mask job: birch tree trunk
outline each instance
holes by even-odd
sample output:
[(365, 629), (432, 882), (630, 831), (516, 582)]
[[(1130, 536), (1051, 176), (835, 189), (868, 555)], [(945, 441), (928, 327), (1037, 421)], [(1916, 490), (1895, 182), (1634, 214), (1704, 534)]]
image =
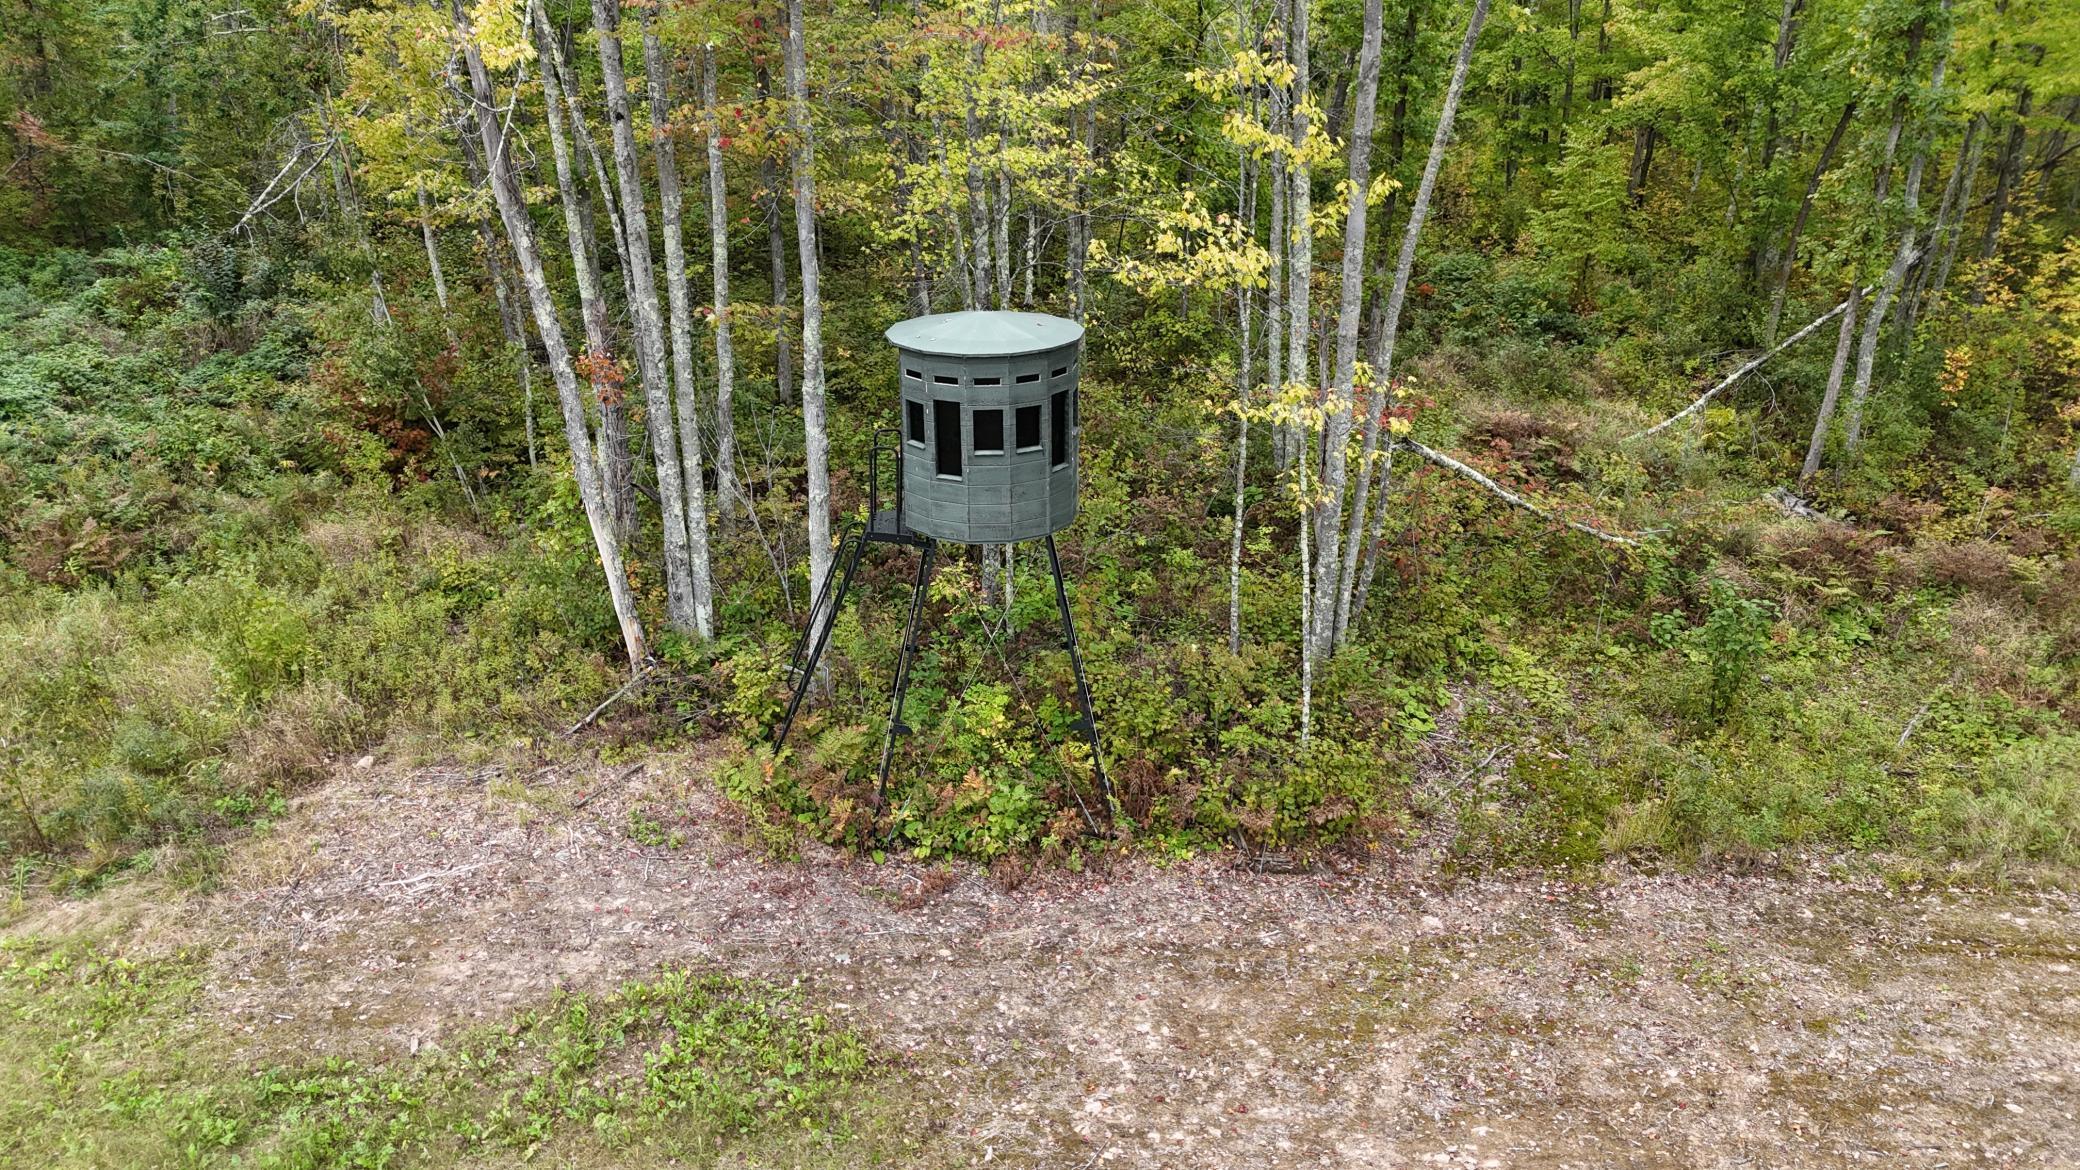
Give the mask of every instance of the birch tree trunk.
[(1075, 212), (1072, 218), (1073, 229), (1068, 260), (1071, 304), (1074, 319), (1080, 323), (1084, 322), (1088, 308), (1088, 290), (1087, 273), (1089, 249), (1092, 238), (1092, 222), (1088, 170), (1096, 165), (1096, 111), (1094, 102), (1084, 111), (1083, 132), (1083, 173), (1078, 176), (1075, 187)]
[(717, 71), (716, 46), (711, 43), (703, 47), (701, 81), (706, 140), (713, 307), (716, 360), (716, 438), (717, 510), (726, 517), (745, 504), (739, 490), (735, 466), (734, 384), (735, 370), (729, 267), (727, 197), (717, 98)]
[(438, 305), (451, 344), (455, 339), (450, 312), (449, 296), (431, 222), (432, 211), (431, 202), (423, 184), (415, 184), (415, 193), (419, 209), (421, 234)]
[[(1964, 181), (1950, 233), (1943, 242), (1941, 255), (1934, 272), (1928, 295), (1930, 300), (1941, 296), (1945, 290), (1952, 268), (1956, 252), (1964, 233), (1964, 223), (1972, 207), (1972, 197), (1980, 167), (1983, 150), (1983, 140), (1971, 141), (1968, 164), (1960, 163), (1966, 167)], [(1983, 126), (1984, 120), (1982, 115), (1974, 120), (1975, 126)]]
[[(1921, 137), (1909, 165), (1903, 188), (1903, 223), (1893, 260), (1884, 275), (1863, 328), (1858, 355), (1856, 374), (1845, 424), (1845, 453), (1853, 459), (1860, 446), (1864, 411), (1871, 386), (1878, 343), (1886, 315), (1903, 282), (1909, 267), (1917, 257), (1919, 197), (1929, 146), (1926, 134)], [(1937, 53), (1932, 71), (1929, 93), (1940, 94), (1947, 61), (1947, 47)]]
[(1901, 331), (1910, 340), (1915, 324), (1924, 305), (1935, 265), (1926, 262), (1927, 253), (1934, 251), (1955, 227), (1955, 220), (1962, 218), (1958, 202), (1968, 170), (1968, 159), (1975, 157), (1978, 117), (1968, 121), (1957, 159), (1951, 168), (1932, 224), (1923, 262), (1916, 267), (1914, 283), (1901, 305)]
[[(1470, 70), (1471, 60), (1489, 8), (1489, 0), (1476, 0), (1455, 61), (1418, 187), (1411, 204), (1375, 348), (1374, 375), (1382, 408), (1391, 386), (1398, 332), (1417, 249)], [(1382, 409), (1373, 409), (1366, 417), (1359, 488), (1352, 507), (1348, 539), (1355, 548), (1372, 496), (1368, 472), (1378, 450)], [(1341, 618), (1336, 634), (1339, 643), (1346, 638), (1357, 606), (1355, 584), (1340, 585), (1352, 593), (1352, 601), (1340, 608)], [(1377, 546), (1377, 538), (1366, 541), (1364, 578), (1370, 579)], [(1371, 530), (1378, 532), (1381, 524), (1375, 521)], [(1384, 510), (1384, 491), (1378, 506)]]
[[(1310, 126), (1309, 101), (1310, 73), (1309, 38), (1311, 0), (1289, 0), (1289, 53), (1294, 72), (1290, 142), (1295, 153), (1289, 174), (1290, 192), (1288, 206), (1287, 378), (1290, 384), (1299, 384), (1307, 375), (1311, 310), (1312, 246), (1311, 213), (1311, 168), (1305, 156)], [(1309, 538), (1314, 505), (1308, 490), (1311, 429), (1304, 421), (1294, 427), (1300, 508), (1298, 579), (1300, 583), (1302, 699), (1301, 744), (1304, 749), (1311, 737), (1312, 692), (1316, 651), (1317, 603)]]
[(1803, 493), (1818, 471), (1824, 454), (1827, 433), (1837, 406), (1848, 359), (1855, 341), (1860, 295), (1856, 273), (1852, 270), (1845, 296), (1849, 302), (1843, 313), (1837, 344), (1828, 379), (1799, 478), (1799, 488)]
[(1783, 254), (1780, 259), (1774, 283), (1772, 301), (1764, 334), (1764, 348), (1775, 345), (1790, 279), (1795, 265), (1800, 239), (1823, 179), (1853, 119), (1858, 103), (1853, 100), (1847, 103), (1811, 174), (1789, 232)]
[[(609, 311), (600, 282), (602, 269), (595, 248), (594, 220), (582, 184), (574, 179), (561, 189), (579, 220), (579, 233), (571, 245), (574, 259), (581, 260), (585, 269), (579, 280), (588, 354), (585, 366), (601, 414), (600, 457), (609, 506), (621, 541), (634, 541), (638, 530), (633, 461), (628, 434), (625, 389), (615, 371), (609, 328)], [(605, 208), (625, 294), (630, 266), (618, 205), (579, 100), (574, 76), (563, 54), (561, 40), (538, 3), (534, 21), (540, 51), (546, 54), (545, 83), (545, 98), (560, 92), (570, 137), (584, 157)], [(584, 308), (582, 301), (587, 286), (591, 288), (592, 308)]]
[[(527, 346), (525, 330), (499, 253), (499, 241), (496, 231), (487, 215), (480, 210), (475, 220), (488, 279), (492, 289), (504, 338), (515, 360), (516, 376), (522, 386), (525, 435), (529, 468), (539, 467), (537, 423), (532, 390), (533, 365)], [(465, 172), (474, 187), (489, 182), (477, 158), (473, 128), (465, 128), (460, 134)]]
[[(779, 186), (780, 181), (773, 155), (769, 153), (760, 158), (761, 199), (767, 221), (770, 283), (770, 303), (774, 311), (776, 390), (781, 404), (792, 404), (795, 399), (794, 361), (790, 325), (787, 319), (791, 299), (787, 269), (786, 235)], [(769, 103), (773, 97), (769, 72), (762, 57), (755, 69), (754, 82), (762, 105)]]
[(994, 211), (997, 305), (998, 310), (1010, 310), (1012, 296), (1012, 267), (1010, 257), (1010, 232), (1012, 189), (1009, 173), (1000, 169), (997, 174), (997, 189)]
[(620, 199), (622, 233), (625, 237), (631, 312), (662, 520), (668, 618), (676, 630), (699, 630), (699, 603), (693, 580), (686, 509), (687, 495), (674, 422), (670, 375), (666, 372), (664, 325), (658, 303), (644, 188), (623, 62), (619, 0), (592, 0), (592, 11), (611, 126)]
[[(1356, 86), (1349, 139), (1347, 177), (1350, 191), (1341, 259), (1341, 283), (1334, 371), (1334, 394), (1326, 424), (1322, 481), (1323, 501), (1317, 529), (1317, 596), (1328, 598), (1325, 620), (1318, 621), (1318, 653), (1329, 654), (1339, 642), (1349, 596), (1343, 582), (1341, 534), (1347, 473), (1347, 454), (1357, 403), (1355, 372), (1364, 279), (1371, 146), (1376, 115), (1383, 0), (1365, 0)], [(1355, 525), (1350, 545), (1355, 552), (1357, 531)]]
[[(1985, 230), (1978, 249), (1978, 258), (1983, 266), (1994, 258), (1998, 249), (2004, 219), (2013, 190), (2020, 178), (2027, 121), (2033, 101), (2032, 91), (2025, 85), (2018, 94), (2013, 124), (1997, 165), (1996, 184)], [(1974, 304), (1983, 298), (1983, 288), (1986, 281), (1983, 273), (1973, 293)]]
[(577, 377), (547, 281), (520, 186), (514, 176), (488, 74), (474, 42), (474, 34), (460, 0), (451, 0), (451, 17), (461, 41), (472, 93), (474, 118), (484, 150), (490, 186), (520, 271), (537, 329), (557, 390), (581, 499), (606, 578), (610, 598), (632, 667), (639, 670), (648, 658), (647, 643), (628, 584), (592, 445)]
[[(809, 115), (802, 0), (787, 0), (786, 80), (789, 128), (793, 139), (793, 176), (797, 247), (801, 269), (803, 376), (801, 391), (805, 436), (807, 491), (807, 520), (811, 595), (827, 573), (832, 557), (830, 534), (830, 499), (820, 284), (820, 261), (817, 239), (814, 134)], [(835, 613), (811, 614), (810, 621), (830, 622)]]
[(696, 628), (702, 639), (714, 636), (709, 520), (706, 504), (698, 392), (693, 371), (692, 304), (687, 278), (683, 230), (683, 195), (671, 133), (667, 87), (668, 69), (660, 43), (655, 34), (653, 10), (644, 8), (641, 18), (645, 72), (651, 112), (650, 135), (660, 198), (661, 231), (665, 256), (673, 384), (675, 393), (688, 546), (687, 554)]

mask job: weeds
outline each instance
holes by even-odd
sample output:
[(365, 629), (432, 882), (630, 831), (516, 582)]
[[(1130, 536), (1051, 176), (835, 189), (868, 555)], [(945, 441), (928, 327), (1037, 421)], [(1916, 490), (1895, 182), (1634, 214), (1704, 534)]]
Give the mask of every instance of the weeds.
[(859, 1136), (870, 1083), (881, 1077), (861, 1039), (816, 1014), (796, 996), (752, 982), (675, 969), (602, 995), (564, 993), (542, 1007), (456, 1037), (438, 1050), (384, 1064), (334, 1059), (242, 1069), (218, 1037), (195, 1030), (201, 958), (190, 953), (143, 961), (111, 956), (82, 943), (8, 940), (0, 952), (0, 1162), (37, 1150), (41, 1165), (261, 1166), (292, 1170), (354, 1170), (448, 1163), (467, 1156), (507, 1162), (591, 1148), (647, 1157), (711, 1159), (724, 1149), (840, 1153), (882, 1140)]

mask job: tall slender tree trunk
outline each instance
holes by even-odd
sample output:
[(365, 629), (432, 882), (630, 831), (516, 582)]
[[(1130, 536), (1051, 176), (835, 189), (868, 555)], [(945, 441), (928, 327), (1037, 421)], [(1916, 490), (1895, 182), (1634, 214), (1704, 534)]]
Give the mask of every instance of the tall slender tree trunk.
[(1092, 235), (1091, 193), (1087, 174), (1096, 163), (1096, 133), (1097, 113), (1095, 99), (1083, 111), (1083, 158), (1075, 185), (1073, 231), (1068, 261), (1071, 303), (1074, 319), (1080, 323), (1086, 319), (1088, 308), (1088, 258)]
[[(795, 399), (794, 364), (791, 326), (787, 319), (791, 301), (789, 288), (785, 223), (779, 185), (780, 181), (773, 155), (769, 153), (760, 158), (761, 200), (767, 221), (770, 282), (770, 303), (774, 311), (776, 344), (776, 392), (781, 403), (791, 405)], [(754, 77), (757, 93), (763, 106), (771, 101), (772, 91), (769, 72), (762, 58), (756, 66)]]
[(999, 169), (997, 173), (997, 186), (994, 212), (997, 306), (998, 310), (1010, 310), (1012, 296), (1012, 280), (1009, 224), (1011, 220), (1012, 187), (1008, 171)]
[[(1348, 154), (1347, 178), (1350, 191), (1341, 259), (1340, 303), (1337, 317), (1333, 393), (1326, 420), (1322, 479), (1323, 503), (1317, 519), (1317, 595), (1326, 607), (1317, 622), (1317, 653), (1330, 654), (1338, 644), (1347, 608), (1341, 529), (1347, 480), (1347, 453), (1359, 397), (1355, 377), (1367, 239), (1367, 194), (1371, 184), (1371, 146), (1376, 115), (1382, 29), (1382, 0), (1365, 0)], [(1355, 531), (1349, 547), (1356, 552)]]
[[(1489, 8), (1489, 0), (1475, 0), (1440, 110), (1438, 122), (1406, 224), (1375, 348), (1374, 376), (1383, 408), (1392, 383), (1393, 365), (1400, 324), (1418, 246), (1470, 70), (1471, 60)], [(1362, 473), (1353, 507), (1347, 541), (1355, 544), (1370, 503), (1371, 483)], [(1361, 466), (1369, 466), (1379, 448), (1382, 409), (1373, 409), (1366, 416)], [(1362, 591), (1352, 584), (1352, 601), (1343, 608), (1344, 620), (1337, 636), (1344, 639), (1356, 614), (1362, 607)], [(1373, 524), (1374, 537), (1365, 542), (1365, 579), (1369, 581), (1373, 570), (1369, 562), (1377, 555), (1379, 521)], [(1384, 490), (1378, 505), (1384, 513)]]
[[(830, 538), (830, 499), (820, 281), (820, 256), (817, 239), (814, 132), (809, 113), (803, 0), (787, 0), (786, 82), (789, 129), (793, 139), (793, 169), (796, 240), (801, 271), (803, 374), (801, 393), (805, 433), (807, 489), (807, 522), (812, 592), (827, 573), (833, 554)], [(811, 621), (831, 622), (835, 613), (811, 614)]]
[(449, 339), (453, 343), (454, 337), (448, 291), (432, 225), (432, 210), (431, 201), (423, 184), (414, 184), (418, 208), (422, 240), (437, 301)]
[[(1859, 348), (1855, 380), (1845, 421), (1845, 454), (1852, 459), (1860, 448), (1864, 412), (1872, 382), (1877, 348), (1886, 315), (1910, 267), (1920, 253), (1916, 246), (1918, 236), (1919, 194), (1929, 148), (1928, 135), (1922, 134), (1910, 160), (1902, 194), (1903, 210), (1899, 241), (1892, 261), (1882, 279), (1864, 326)], [(1937, 52), (1928, 91), (1933, 94), (1940, 93), (1947, 62), (1947, 38), (1944, 47)]]
[(1812, 172), (1791, 226), (1783, 253), (1779, 262), (1764, 339), (1765, 347), (1774, 346), (1780, 326), (1782, 313), (1802, 234), (1823, 179), (1853, 119), (1858, 104), (1853, 99), (1846, 104)]
[[(533, 362), (528, 351), (525, 330), (500, 254), (500, 244), (496, 229), (486, 214), (480, 211), (475, 219), (488, 280), (492, 289), (504, 338), (514, 359), (516, 377), (522, 387), (524, 432), (530, 470), (539, 466), (539, 446), (532, 384)], [(460, 132), (465, 172), (473, 186), (484, 185), (488, 180), (479, 161), (473, 126)]]
[[(582, 183), (573, 179), (561, 185), (564, 201), (578, 220), (577, 234), (569, 237), (573, 257), (583, 265), (579, 283), (587, 349), (584, 367), (600, 412), (600, 456), (608, 503), (621, 542), (633, 542), (639, 525), (625, 391), (613, 358), (607, 299), (600, 285), (602, 269), (595, 247), (595, 221)], [(534, 19), (540, 53), (546, 54), (545, 97), (553, 104), (559, 91), (571, 139), (585, 159), (607, 215), (625, 293), (629, 267), (618, 205), (575, 89), (575, 77), (563, 55), (561, 38), (548, 21), (546, 11), (537, 3)]]
[(1972, 295), (1974, 304), (1982, 300), (1989, 274), (1983, 271), (1997, 253), (2004, 220), (2014, 189), (2020, 178), (2026, 134), (2026, 121), (2031, 109), (2033, 99), (2032, 90), (2025, 85), (2018, 93), (2013, 124), (1997, 164), (1995, 189), (1989, 210), (1987, 224), (1978, 249), (1978, 258), (1983, 268)]
[[(1311, 168), (1303, 153), (1309, 138), (1310, 51), (1310, 0), (1289, 0), (1289, 53), (1294, 72), (1290, 141), (1295, 153), (1289, 173), (1289, 235), (1287, 371), (1290, 383), (1307, 378), (1312, 289)], [(1299, 561), (1302, 679), (1301, 743), (1304, 749), (1311, 736), (1312, 698), (1316, 652), (1317, 607), (1309, 539), (1314, 506), (1308, 486), (1312, 429), (1303, 422), (1293, 428), (1300, 449), (1296, 461), (1301, 512)]]
[(1845, 297), (1849, 302), (1844, 311), (1828, 379), (1798, 481), (1800, 490), (1804, 492), (1819, 470), (1825, 451), (1827, 434), (1836, 410), (1849, 357), (1856, 341), (1858, 312), (1861, 294), (1857, 281), (1857, 274), (1852, 268)]
[(1953, 235), (1959, 206), (1958, 202), (1968, 168), (1968, 160), (1976, 154), (1979, 119), (1975, 117), (1968, 121), (1957, 158), (1951, 169), (1930, 230), (1929, 241), (1923, 253), (1923, 262), (1916, 266), (1913, 283), (1901, 305), (1901, 331), (1904, 336), (1902, 345), (1910, 344), (1915, 324), (1926, 301), (1926, 295), (1935, 265), (1927, 262), (1927, 255), (1943, 245), (1946, 235)]
[(547, 361), (556, 384), (581, 499), (606, 578), (611, 601), (632, 667), (640, 669), (648, 658), (647, 641), (628, 585), (613, 522), (606, 505), (604, 484), (595, 460), (580, 389), (545, 273), (519, 183), (515, 179), (491, 82), (475, 43), (474, 34), (460, 0), (451, 0), (451, 17), (461, 40), (472, 91), (473, 114), (485, 155), (489, 183), (517, 263)]
[[(1983, 139), (1972, 139), (1968, 132), (1970, 145), (1968, 163), (1961, 161), (1965, 175), (1950, 232), (1942, 242), (1940, 257), (1936, 265), (1928, 294), (1929, 299), (1940, 297), (1945, 291), (1959, 244), (1964, 234), (1964, 223), (1972, 208), (1972, 198), (1980, 168), (1983, 151)], [(1974, 126), (1984, 127), (1984, 118), (1982, 114), (1974, 119)]]
[(611, 126), (619, 188), (622, 231), (626, 241), (632, 318), (662, 522), (668, 617), (676, 630), (698, 631), (700, 623), (689, 542), (686, 487), (674, 419), (670, 376), (666, 369), (665, 328), (657, 296), (644, 188), (623, 61), (619, 0), (592, 0), (592, 11)]
[(741, 495), (736, 472), (734, 405), (735, 364), (729, 271), (730, 255), (728, 236), (727, 196), (718, 101), (716, 45), (709, 43), (701, 51), (701, 83), (705, 130), (710, 232), (714, 340), (716, 355), (716, 462), (718, 511), (726, 517), (740, 507), (748, 507)]
[(704, 639), (714, 635), (712, 571), (698, 392), (693, 367), (692, 302), (687, 276), (683, 229), (683, 190), (676, 164), (667, 87), (669, 68), (654, 29), (654, 12), (646, 7), (641, 17), (646, 79), (651, 111), (651, 143), (660, 199), (661, 233), (665, 252), (671, 359), (685, 500), (689, 568), (694, 599), (696, 629)]

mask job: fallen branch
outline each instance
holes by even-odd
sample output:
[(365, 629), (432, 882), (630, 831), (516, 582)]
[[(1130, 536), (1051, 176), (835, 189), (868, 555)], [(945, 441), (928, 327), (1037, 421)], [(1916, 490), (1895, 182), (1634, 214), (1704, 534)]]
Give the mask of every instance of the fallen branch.
[(328, 156), (336, 144), (336, 140), (327, 140), (303, 171), (277, 195), (276, 188), (288, 174), (310, 144), (299, 144), (283, 167), (255, 199), (238, 222), (225, 235), (235, 235), (258, 215), (300, 188), (302, 183)]
[[(1745, 363), (1682, 410), (1651, 427), (1626, 437), (1622, 442), (1630, 442), (1650, 436), (1701, 410), (1711, 399), (1732, 386), (1776, 355), (1811, 334), (1823, 324), (1844, 312), (1850, 303), (1847, 298), (1771, 349)], [(1867, 286), (1856, 294), (1859, 299), (1871, 291)]]
[(1630, 547), (1641, 547), (1642, 542), (1636, 537), (1610, 533), (1591, 525), (1567, 518), (1510, 491), (1485, 474), (1451, 457), (1412, 440), (1402, 439), (1399, 444), (1431, 462), (1464, 475), (1500, 498), (1537, 515), (1556, 521), (1570, 528), (1608, 542)]
[(567, 737), (572, 736), (592, 724), (611, 706), (626, 696), (648, 677), (649, 667), (645, 666), (638, 669), (632, 674), (631, 678), (581, 720), (574, 724), (563, 734)]

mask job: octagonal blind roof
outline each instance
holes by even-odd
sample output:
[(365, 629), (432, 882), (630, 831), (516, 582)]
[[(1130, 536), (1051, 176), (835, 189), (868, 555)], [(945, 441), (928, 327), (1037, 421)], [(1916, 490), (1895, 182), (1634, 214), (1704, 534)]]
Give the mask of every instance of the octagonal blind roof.
[(892, 326), (884, 333), (888, 341), (905, 350), (931, 355), (954, 357), (1005, 357), (1044, 352), (1072, 344), (1082, 337), (1085, 329), (1074, 321), (1039, 313), (1000, 311), (965, 311), (914, 318)]

